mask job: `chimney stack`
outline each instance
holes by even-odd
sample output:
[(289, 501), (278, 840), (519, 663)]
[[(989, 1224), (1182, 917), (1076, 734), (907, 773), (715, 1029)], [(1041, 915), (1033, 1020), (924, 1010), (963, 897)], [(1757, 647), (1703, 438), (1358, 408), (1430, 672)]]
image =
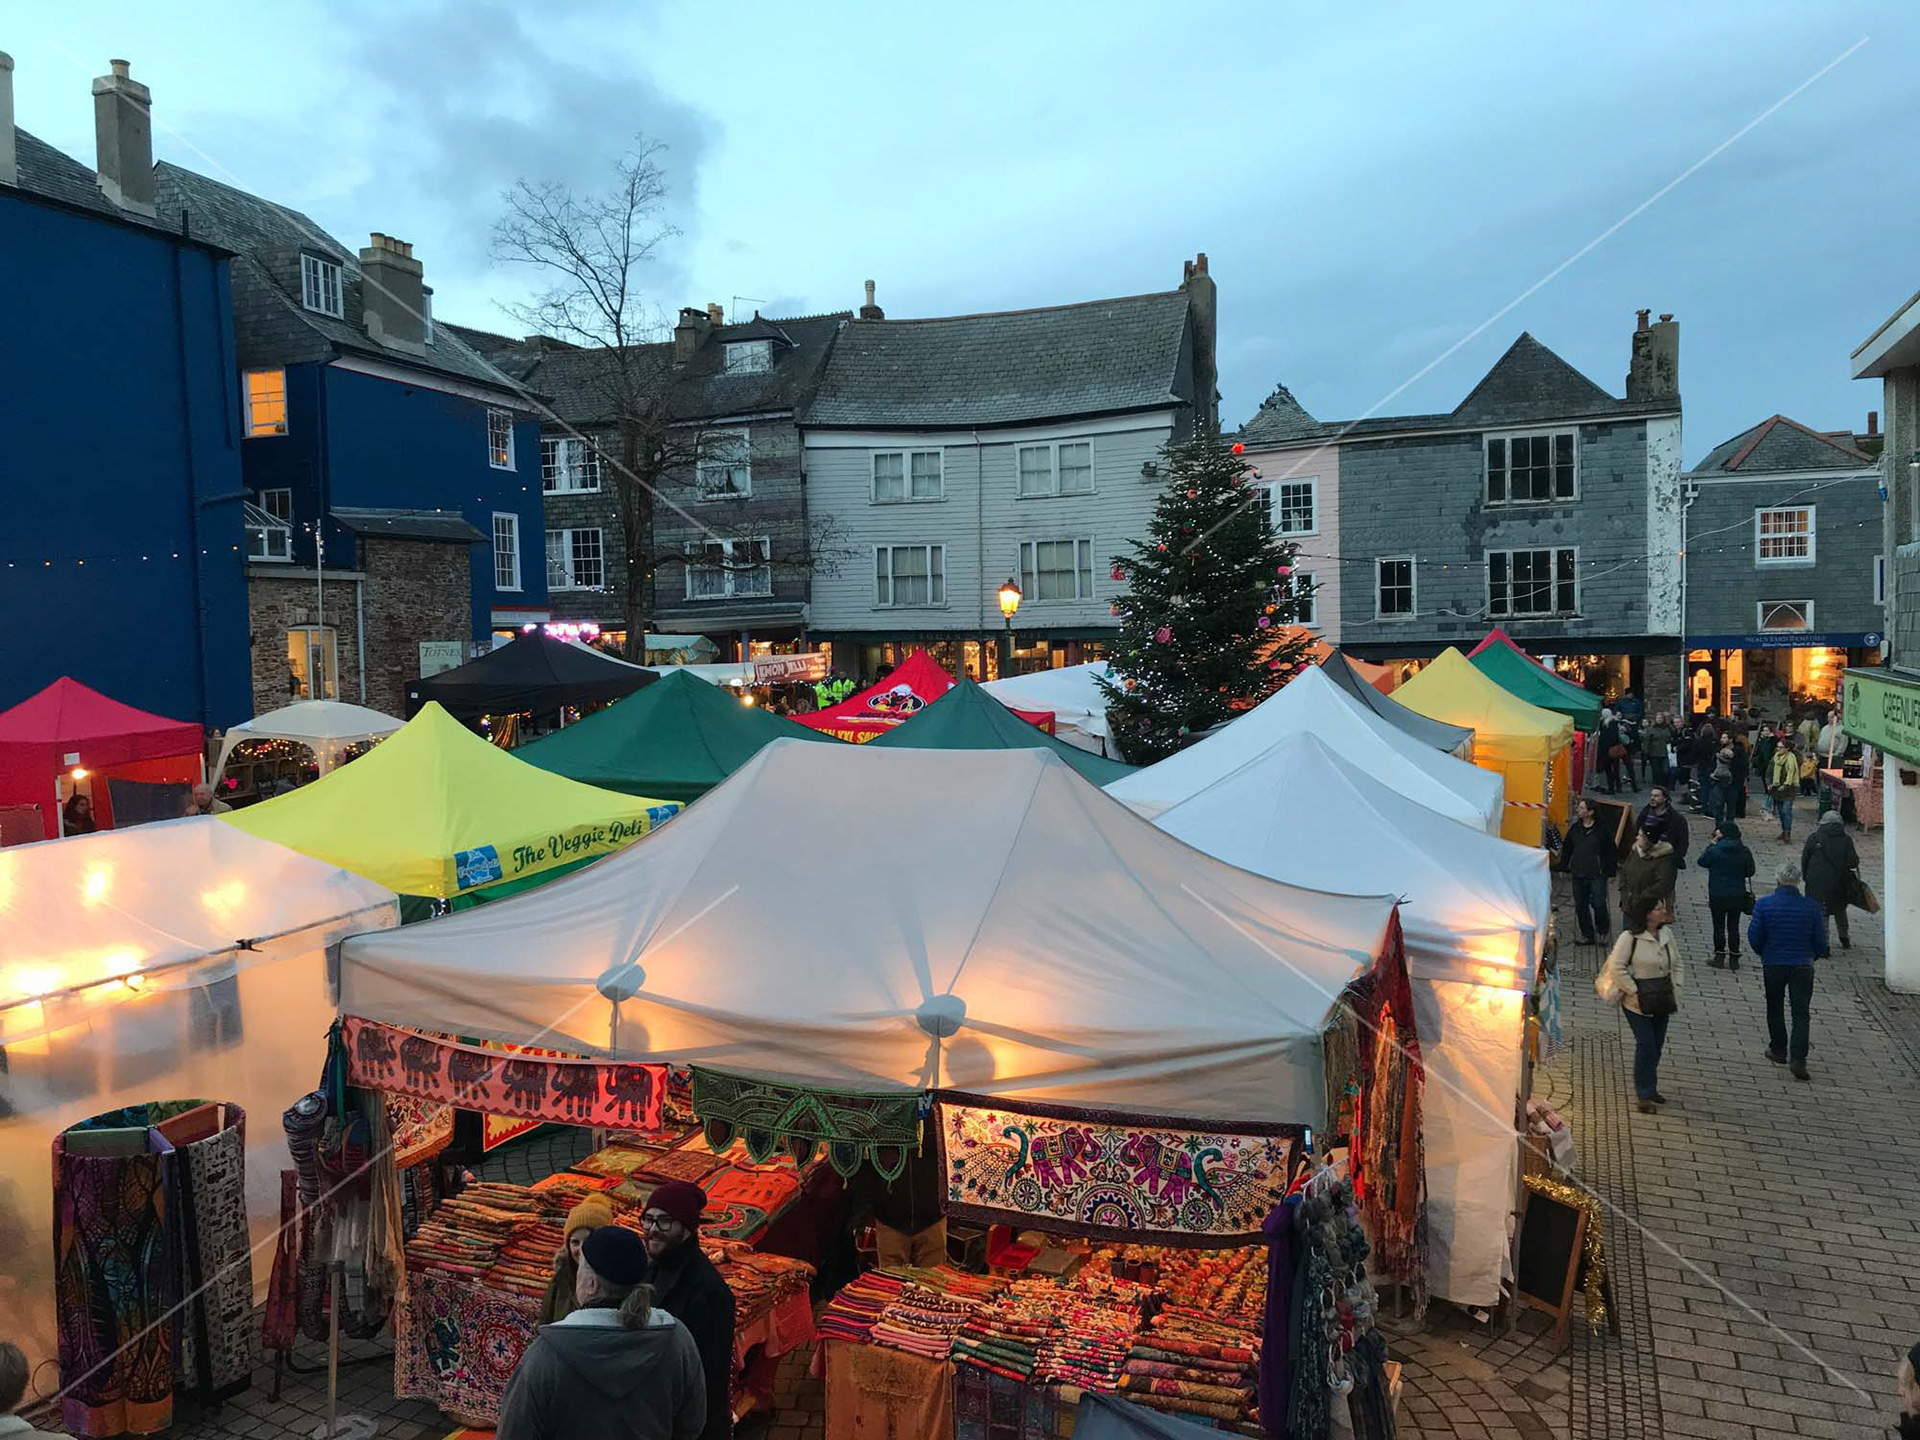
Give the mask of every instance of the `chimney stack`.
[(1180, 288), (1187, 293), (1192, 331), (1194, 404), (1196, 426), (1208, 429), (1218, 423), (1217, 363), (1216, 354), (1217, 328), (1217, 289), (1209, 274), (1207, 255), (1200, 251), (1195, 259), (1183, 262), (1183, 277)]
[(714, 327), (710, 311), (685, 306), (681, 311), (674, 332), (674, 368), (683, 368), (691, 359)]
[(706, 308), (707, 317), (710, 325), (717, 327), (724, 324), (724, 307), (717, 303), (709, 303)]
[(1663, 313), (1656, 324), (1648, 325), (1649, 310), (1639, 310), (1630, 346), (1630, 364), (1626, 382), (1626, 400), (1635, 402), (1678, 401), (1680, 394), (1678, 379), (1679, 326), (1671, 313)]
[(858, 318), (865, 320), (884, 320), (884, 311), (876, 304), (876, 286), (874, 280), (869, 279), (864, 282), (865, 302), (858, 311)]
[(150, 127), (151, 93), (147, 86), (130, 79), (130, 63), (123, 59), (110, 60), (111, 74), (94, 79), (90, 90), (94, 96), (98, 183), (105, 197), (119, 208), (153, 218), (155, 190)]
[(372, 232), (369, 245), (360, 251), (363, 325), (370, 339), (381, 345), (415, 354), (426, 353), (426, 290), (423, 279), (423, 265), (413, 257), (411, 244), (379, 232)]
[(1866, 434), (1869, 438), (1879, 435), (1879, 413), (1876, 409), (1867, 413)]
[(14, 128), (13, 80), (13, 60), (4, 52), (0, 52), (0, 185), (18, 185), (15, 133)]

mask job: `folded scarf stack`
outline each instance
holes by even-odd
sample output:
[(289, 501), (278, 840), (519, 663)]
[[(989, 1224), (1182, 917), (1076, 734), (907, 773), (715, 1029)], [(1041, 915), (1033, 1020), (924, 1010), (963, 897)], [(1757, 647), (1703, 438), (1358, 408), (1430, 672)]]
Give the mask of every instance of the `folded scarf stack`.
[(555, 1258), (566, 1241), (561, 1226), (544, 1221), (536, 1221), (521, 1225), (515, 1231), (484, 1278), (486, 1286), (534, 1298), (544, 1298), (555, 1267)]
[(1062, 1333), (1061, 1292), (1052, 1282), (1015, 1281), (998, 1299), (974, 1312), (953, 1342), (954, 1359), (1024, 1383), (1032, 1377), (1046, 1350)]
[(554, 1218), (556, 1212), (548, 1208), (547, 1199), (525, 1187), (492, 1182), (473, 1185), (440, 1203), (405, 1246), (409, 1269), (430, 1269), (471, 1278), (483, 1278), (495, 1265), (501, 1254), (520, 1228)]
[(699, 1243), (703, 1251), (713, 1263), (734, 1296), (736, 1303), (736, 1324), (742, 1324), (770, 1310), (793, 1294), (808, 1291), (814, 1275), (814, 1267), (806, 1262), (783, 1256), (759, 1253), (737, 1242), (703, 1240)]
[(953, 1297), (915, 1284), (903, 1285), (899, 1296), (887, 1306), (871, 1333), (872, 1342), (932, 1359), (946, 1359), (951, 1355), (953, 1339), (978, 1307), (978, 1301)]
[(1038, 1378), (1044, 1382), (1104, 1391), (1118, 1390), (1130, 1349), (1140, 1329), (1139, 1306), (1126, 1301), (1114, 1302), (1087, 1295), (1069, 1293), (1062, 1296), (1061, 1331), (1044, 1347)]
[(888, 1305), (900, 1295), (904, 1283), (898, 1278), (885, 1272), (871, 1272), (859, 1276), (835, 1295), (816, 1320), (816, 1332), (824, 1339), (839, 1339), (861, 1344), (871, 1343), (871, 1333)]
[(1138, 1336), (1125, 1361), (1121, 1387), (1127, 1398), (1150, 1408), (1238, 1423), (1254, 1420), (1260, 1339), (1250, 1325), (1237, 1324), (1177, 1306), (1168, 1306)]

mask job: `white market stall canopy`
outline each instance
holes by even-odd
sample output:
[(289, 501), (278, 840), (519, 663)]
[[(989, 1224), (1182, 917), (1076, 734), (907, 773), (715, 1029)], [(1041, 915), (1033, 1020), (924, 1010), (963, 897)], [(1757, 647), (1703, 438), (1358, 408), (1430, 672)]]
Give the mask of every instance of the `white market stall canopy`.
[(398, 923), (393, 892), (206, 816), (0, 850), (0, 1036), (6, 1044), (0, 1091), (0, 1231), (10, 1238), (0, 1257), (0, 1333), (22, 1345), (34, 1367), (55, 1357), (51, 1144), (64, 1129), (103, 1112), (158, 1100), (205, 1099), (235, 1103), (247, 1113), (246, 1206), (254, 1249), (254, 1300), (263, 1298), (280, 1214), (280, 1170), (290, 1163), (279, 1115), (318, 1080), (333, 1012), (326, 974), (325, 947), (346, 934)]
[(1110, 745), (1110, 732), (1106, 718), (1107, 698), (1097, 682), (1108, 674), (1106, 662), (1094, 662), (1010, 676), (982, 684), (982, 688), (1009, 708), (1034, 712), (1050, 712), (1055, 716), (1055, 737), (1077, 747), (1112, 758), (1120, 758)]
[(1319, 736), (1329, 747), (1368, 775), (1422, 805), (1486, 833), (1497, 833), (1503, 809), (1504, 782), (1500, 776), (1420, 743), (1348, 696), (1316, 667), (1309, 667), (1267, 700), (1186, 749), (1108, 786), (1107, 792), (1150, 819), (1229, 774), (1291, 734), (1303, 731)]
[[(341, 1011), (394, 1024), (629, 1058), (701, 1063), (829, 1086), (936, 1088), (1200, 1119), (1321, 1123), (1325, 1106), (1321, 1030), (1343, 988), (1379, 955), (1395, 908), (1391, 897), (1329, 896), (1248, 875), (1168, 838), (1104, 796), (1050, 751), (872, 751), (777, 740), (671, 824), (619, 854), (529, 894), (395, 932), (350, 938), (342, 948)], [(614, 1008), (602, 989), (624, 994), (615, 1044)]]
[(281, 739), (305, 745), (313, 751), (323, 775), (336, 766), (343, 751), (352, 744), (376, 741), (400, 729), (404, 721), (370, 708), (337, 701), (311, 700), (294, 703), (232, 727), (225, 735), (214, 775), (218, 779), (235, 747), (245, 740)]

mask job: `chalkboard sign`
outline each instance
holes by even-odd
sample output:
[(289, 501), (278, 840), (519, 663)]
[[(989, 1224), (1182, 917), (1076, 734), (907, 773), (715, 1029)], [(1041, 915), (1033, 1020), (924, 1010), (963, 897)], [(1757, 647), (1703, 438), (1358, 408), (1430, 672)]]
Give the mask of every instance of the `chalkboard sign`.
[(1529, 1188), (1522, 1214), (1517, 1254), (1515, 1298), (1519, 1304), (1554, 1315), (1556, 1339), (1565, 1333), (1580, 1272), (1588, 1215), (1586, 1210)]

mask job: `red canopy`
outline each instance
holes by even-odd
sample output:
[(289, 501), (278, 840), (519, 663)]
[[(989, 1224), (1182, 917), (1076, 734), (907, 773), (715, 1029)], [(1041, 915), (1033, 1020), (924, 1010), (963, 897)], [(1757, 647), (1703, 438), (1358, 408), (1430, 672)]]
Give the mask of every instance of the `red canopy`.
[(1486, 637), (1468, 652), (1468, 659), (1498, 645), (1509, 649), (1551, 674), (1550, 670), (1511, 639), (1501, 627), (1493, 627)]
[[(859, 743), (875, 738), (912, 717), (955, 685), (952, 677), (922, 649), (915, 649), (884, 679), (826, 709), (790, 718), (843, 740)], [(1054, 713), (1014, 710), (1015, 714), (1051, 734), (1054, 730)]]
[[(0, 714), (0, 805), (40, 805), (45, 835), (57, 836), (58, 776), (75, 765), (100, 775), (111, 772), (127, 778), (155, 781), (198, 779), (204, 755), (204, 736), (200, 725), (153, 715), (112, 699), (67, 676)], [(96, 814), (103, 826), (109, 821), (104, 784), (94, 788)], [(157, 763), (190, 760), (191, 765)]]

